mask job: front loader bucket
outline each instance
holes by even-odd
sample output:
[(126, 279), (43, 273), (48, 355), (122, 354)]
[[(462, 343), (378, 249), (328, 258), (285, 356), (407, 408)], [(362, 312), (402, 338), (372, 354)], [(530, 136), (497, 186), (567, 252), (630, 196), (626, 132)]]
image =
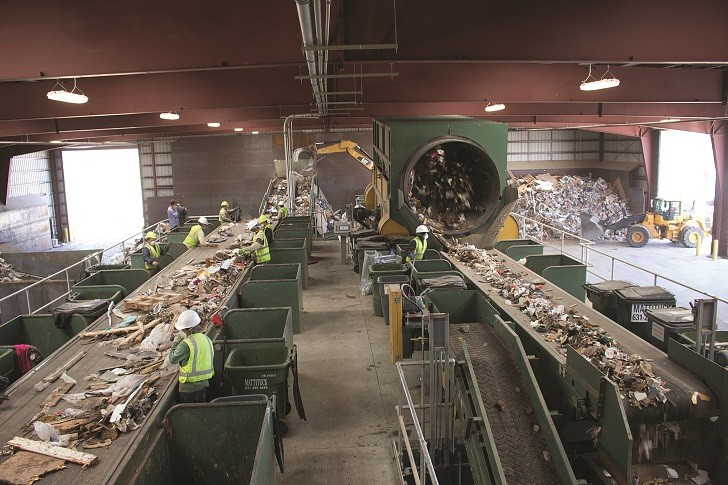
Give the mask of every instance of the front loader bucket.
[(604, 228), (600, 224), (598, 217), (594, 215), (584, 212), (580, 212), (581, 226), (581, 234), (582, 238), (593, 241), (602, 238), (604, 234)]

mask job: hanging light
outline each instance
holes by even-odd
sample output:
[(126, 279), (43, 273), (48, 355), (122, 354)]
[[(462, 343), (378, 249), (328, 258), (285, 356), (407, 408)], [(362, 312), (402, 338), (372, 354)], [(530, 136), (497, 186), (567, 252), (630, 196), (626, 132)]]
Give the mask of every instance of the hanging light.
[(244, 128), (241, 128), (238, 127), (234, 128), (235, 133), (236, 132), (240, 132), (244, 131)]
[(74, 78), (74, 86), (71, 92), (67, 91), (61, 82), (58, 79), (52, 90), (47, 93), (47, 98), (51, 100), (74, 104), (82, 104), (87, 103), (89, 99), (81, 90), (77, 88), (76, 81)]
[(169, 111), (170, 112), (166, 112), (160, 113), (159, 117), (164, 120), (179, 120), (180, 116), (178, 113)]
[(580, 90), (585, 91), (590, 91), (606, 89), (616, 87), (620, 85), (620, 81), (610, 72), (608, 64), (607, 69), (603, 76), (598, 81), (592, 74), (592, 65), (589, 63), (589, 72), (587, 77), (580, 85)]
[(489, 102), (484, 109), (487, 112), (493, 112), (500, 111), (505, 109), (505, 105), (504, 104), (499, 102), (495, 103)]
[(207, 126), (213, 128), (217, 128), (221, 126), (222, 125), (218, 122), (211, 122), (207, 123)]
[(253, 131), (250, 133), (255, 135), (259, 134), (259, 131)]

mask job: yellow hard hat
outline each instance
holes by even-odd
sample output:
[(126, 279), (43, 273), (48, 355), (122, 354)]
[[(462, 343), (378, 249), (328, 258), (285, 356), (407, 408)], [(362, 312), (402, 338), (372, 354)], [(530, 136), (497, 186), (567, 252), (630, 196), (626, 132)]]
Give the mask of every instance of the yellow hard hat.
[(225, 207), (229, 206), (229, 203), (226, 201), (222, 201), (221, 203), (221, 207)]
[(154, 232), (150, 232), (152, 231), (145, 233), (145, 239), (157, 239), (157, 234)]
[(258, 219), (259, 223), (263, 223), (268, 221), (268, 219), (267, 215), (263, 214)]

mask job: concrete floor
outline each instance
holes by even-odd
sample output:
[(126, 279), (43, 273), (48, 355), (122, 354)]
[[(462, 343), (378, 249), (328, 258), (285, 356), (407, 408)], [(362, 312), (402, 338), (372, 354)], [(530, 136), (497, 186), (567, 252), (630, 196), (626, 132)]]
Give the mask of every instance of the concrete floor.
[(396, 434), (396, 412), (399, 384), (395, 366), (389, 363), (389, 327), (385, 326), (382, 317), (374, 316), (371, 296), (360, 295), (357, 276), (350, 265), (340, 265), (339, 241), (315, 241), (312, 257), (319, 262), (309, 266), (309, 289), (303, 292), (302, 332), (294, 337), (298, 349), (301, 392), (308, 419), (302, 422), (293, 412), (287, 419), (290, 429), (285, 441), (285, 472), (281, 477), (283, 484), (398, 484), (397, 472), (391, 443)]
[[(708, 298), (708, 296), (673, 283), (677, 282), (715, 297), (728, 300), (728, 259), (719, 258), (714, 262), (710, 257), (710, 238), (701, 246), (701, 255), (697, 257), (695, 248), (686, 248), (678, 244), (663, 240), (652, 240), (642, 248), (630, 248), (626, 242), (612, 241), (597, 243), (588, 253), (588, 282), (595, 283), (608, 279), (625, 280), (641, 286), (658, 285), (675, 294), (678, 306), (689, 308), (689, 302), (699, 298)], [(728, 304), (718, 302), (718, 326), (720, 330), (728, 330)], [(582, 261), (582, 248), (574, 241), (565, 241), (564, 252)], [(560, 240), (547, 240), (545, 253), (557, 252), (551, 246), (560, 247)], [(658, 275), (656, 284), (653, 275), (634, 266), (647, 270)], [(622, 261), (615, 261), (612, 271), (612, 258)]]

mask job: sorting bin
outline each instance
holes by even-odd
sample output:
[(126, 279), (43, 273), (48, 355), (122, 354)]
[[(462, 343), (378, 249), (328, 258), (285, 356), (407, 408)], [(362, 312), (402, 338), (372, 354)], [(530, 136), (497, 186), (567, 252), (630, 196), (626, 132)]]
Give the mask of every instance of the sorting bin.
[(618, 317), (617, 298), (615, 294), (615, 290), (636, 286), (632, 283), (619, 280), (608, 280), (603, 282), (583, 285), (587, 297), (592, 303), (592, 307), (597, 311), (613, 321), (617, 321)]
[(370, 266), (370, 275), (372, 283), (372, 297), (374, 314), (378, 316), (383, 316), (383, 312), (381, 302), (381, 298), (379, 288), (378, 278), (382, 276), (401, 275), (406, 275), (407, 269), (406, 265), (399, 263), (377, 263)]
[(124, 288), (118, 285), (94, 285), (90, 286), (74, 286), (70, 291), (67, 299), (72, 302), (102, 299), (117, 303), (124, 298)]
[[(87, 324), (86, 320), (78, 315), (72, 315), (63, 329), (55, 326), (53, 316), (49, 314), (36, 314), (34, 315), (22, 315), (12, 319), (0, 326), (0, 343), (4, 346), (13, 346), (19, 344), (26, 344), (36, 348), (40, 355), (40, 360), (32, 361), (33, 366), (37, 364), (42, 360), (46, 358), (65, 344), (73, 337), (86, 328)], [(5, 355), (5, 359), (10, 359), (0, 364), (3, 373), (12, 365), (12, 372), (7, 376), (12, 382), (22, 375), (14, 350), (11, 354)], [(7, 350), (2, 350), (0, 353), (5, 354)]]
[(449, 287), (454, 288), (463, 288), (467, 287), (467, 282), (461, 272), (454, 270), (450, 271), (413, 272), (412, 277), (413, 275), (414, 288), (416, 293), (420, 294), (429, 288), (433, 288), (432, 283), (436, 281), (436, 278), (449, 276), (454, 277), (458, 280), (457, 282), (447, 286), (437, 286), (437, 288), (445, 288)]
[(650, 332), (648, 341), (662, 351), (667, 352), (668, 339), (678, 334), (695, 330), (692, 311), (681, 307), (673, 307), (675, 308), (653, 309), (648, 309), (644, 311), (648, 321)]
[(296, 358), (296, 347), (289, 349), (279, 346), (256, 346), (248, 348), (237, 348), (232, 350), (226, 360), (224, 367), (225, 374), (230, 383), (232, 393), (236, 395), (265, 394), (270, 397), (276, 395), (276, 404), (278, 415), (282, 417), (286, 416), (290, 407), (288, 392), (288, 377), (289, 369)]
[[(434, 249), (426, 249), (423, 255), (423, 260), (432, 260), (443, 259), (441, 254), (438, 250)], [(405, 260), (408, 254), (409, 244), (396, 244), (396, 254), (400, 255), (403, 261)]]
[(238, 306), (242, 308), (291, 307), (291, 321), (293, 333), (300, 333), (300, 316), (302, 312), (302, 286), (301, 265), (297, 263), (293, 264), (270, 264), (252, 266), (246, 280), (241, 283), (238, 295)]
[(432, 259), (428, 260), (422, 259), (424, 260), (417, 260), (413, 262), (413, 273), (428, 272), (452, 271), (452, 264), (447, 260), (443, 259)]
[(586, 284), (586, 265), (570, 257), (563, 254), (550, 254), (548, 255), (532, 255), (527, 257), (525, 266), (579, 300), (584, 302), (585, 296), (585, 291), (582, 285)]
[(674, 307), (676, 302), (674, 295), (663, 288), (659, 286), (653, 286), (645, 287), (635, 286), (616, 290), (614, 292), (617, 298), (617, 311), (618, 317), (615, 321), (637, 335), (645, 340), (649, 341), (650, 337), (650, 328), (647, 317), (643, 310), (652, 309), (657, 309)]
[(306, 239), (292, 239), (274, 240), (268, 244), (271, 257), (269, 264), (292, 263), (299, 263), (301, 270), (301, 282), (303, 290), (308, 288), (308, 256), (306, 244)]
[(389, 325), (390, 321), (389, 306), (389, 298), (387, 289), (387, 285), (396, 284), (401, 288), (403, 284), (408, 284), (410, 278), (406, 275), (387, 275), (383, 276), (379, 276), (377, 281), (379, 289), (380, 299), (385, 325)]
[(146, 270), (140, 269), (118, 269), (116, 270), (101, 270), (82, 280), (73, 285), (73, 288), (102, 285), (118, 285), (124, 288), (125, 296), (129, 294), (135, 290), (147, 280), (149, 276)]
[(497, 250), (503, 253), (507, 256), (517, 261), (528, 256), (535, 255), (543, 255), (543, 245), (530, 239), (512, 239), (510, 240), (502, 240), (497, 242), (494, 247)]
[(356, 261), (357, 263), (354, 269), (355, 273), (361, 274), (362, 269), (365, 255), (366, 252), (382, 251), (386, 251), (390, 248), (386, 242), (373, 242), (361, 241), (355, 245)]
[(273, 240), (298, 239), (306, 239), (307, 253), (309, 257), (312, 250), (312, 241), (311, 230), (309, 226), (303, 226), (303, 227), (292, 225), (287, 225), (283, 226), (277, 226), (273, 233)]

